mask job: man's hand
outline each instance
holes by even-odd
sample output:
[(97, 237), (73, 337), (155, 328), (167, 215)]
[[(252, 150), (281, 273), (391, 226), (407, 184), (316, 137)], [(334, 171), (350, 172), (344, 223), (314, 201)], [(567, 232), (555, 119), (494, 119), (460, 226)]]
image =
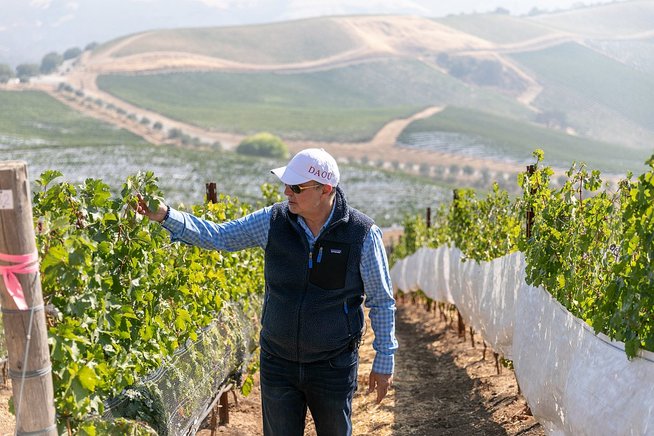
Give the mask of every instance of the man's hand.
[(392, 384), (393, 378), (393, 374), (383, 374), (371, 372), (369, 376), (369, 383), (368, 394), (372, 393), (376, 388), (377, 394), (376, 404), (379, 404), (387, 394), (388, 390)]
[(163, 221), (167, 211), (167, 207), (162, 201), (160, 204), (159, 209), (155, 211), (151, 211), (148, 207), (146, 202), (140, 194), (138, 194), (138, 203), (135, 208), (137, 213), (147, 216), (150, 220), (154, 221), (159, 222)]

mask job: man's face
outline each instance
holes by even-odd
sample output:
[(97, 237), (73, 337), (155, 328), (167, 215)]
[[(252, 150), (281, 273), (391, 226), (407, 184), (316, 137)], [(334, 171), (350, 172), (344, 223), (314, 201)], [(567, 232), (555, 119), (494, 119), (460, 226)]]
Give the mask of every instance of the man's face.
[(314, 181), (311, 181), (298, 185), (302, 189), (300, 193), (295, 193), (289, 185), (285, 185), (284, 194), (288, 197), (289, 211), (300, 216), (311, 215), (319, 207), (323, 191), (323, 186)]

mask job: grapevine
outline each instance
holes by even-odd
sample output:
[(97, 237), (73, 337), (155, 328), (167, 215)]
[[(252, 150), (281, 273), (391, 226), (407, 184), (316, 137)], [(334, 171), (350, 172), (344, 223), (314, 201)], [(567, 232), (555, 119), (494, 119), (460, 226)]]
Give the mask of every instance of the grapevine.
[[(456, 190), (454, 200), (449, 204), (447, 219), (437, 223), (439, 230), (427, 229), (421, 217), (408, 217), (405, 221), (405, 240), (395, 251), (392, 260), (396, 260), (413, 252), (422, 246), (437, 246), (444, 243), (453, 244), (461, 250), (465, 260), (489, 261), (519, 249), (526, 255), (526, 283), (536, 286), (542, 286), (572, 313), (586, 322), (596, 331), (623, 342), (628, 356), (633, 358), (641, 347), (654, 352), (654, 275), (651, 265), (654, 258), (654, 156), (646, 162), (650, 169), (635, 180), (631, 174), (614, 190), (602, 183), (600, 171), (588, 171), (584, 164), (572, 165), (562, 186), (554, 189), (551, 183), (552, 169), (542, 165), (543, 153), (538, 149), (534, 154), (536, 164), (533, 173), (521, 173), (517, 181), (523, 192), (522, 197), (511, 200), (507, 194), (496, 186), (486, 197), (478, 200), (474, 191), (465, 189)], [(527, 209), (535, 213), (531, 235), (527, 240), (523, 224)], [(430, 235), (439, 234), (438, 241)]]
[[(63, 182), (54, 182), (62, 173), (48, 170), (36, 181), (39, 190), (33, 196), (44, 300), (52, 308), (48, 320), (56, 406), (59, 429), (75, 429), (90, 415), (101, 415), (104, 409), (104, 401), (115, 396), (142, 377), (160, 367), (182, 343), (197, 339), (197, 332), (218, 317), (225, 302), (232, 301), (246, 304), (263, 290), (262, 251), (258, 249), (234, 253), (206, 251), (181, 244), (172, 244), (166, 230), (135, 213), (133, 207), (137, 193), (141, 193), (152, 209), (158, 207), (161, 195), (152, 172), (129, 177), (118, 196), (112, 196), (110, 187), (99, 180), (89, 178), (79, 187)], [(218, 203), (195, 206), (190, 210), (196, 215), (219, 222), (236, 218), (250, 212), (248, 207), (229, 197), (221, 196)], [(88, 433), (90, 423), (85, 423), (84, 428)]]

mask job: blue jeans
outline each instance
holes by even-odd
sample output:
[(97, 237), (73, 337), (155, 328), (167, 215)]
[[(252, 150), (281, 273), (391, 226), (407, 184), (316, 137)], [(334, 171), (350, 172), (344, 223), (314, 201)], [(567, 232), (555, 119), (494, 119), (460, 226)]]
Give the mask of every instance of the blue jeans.
[(357, 388), (358, 350), (348, 350), (329, 360), (311, 363), (292, 362), (273, 356), (262, 350), (260, 362), (260, 373), (264, 436), (302, 436), (304, 432), (307, 406), (314, 420), (318, 436), (350, 436), (352, 432), (351, 416), (353, 395)]

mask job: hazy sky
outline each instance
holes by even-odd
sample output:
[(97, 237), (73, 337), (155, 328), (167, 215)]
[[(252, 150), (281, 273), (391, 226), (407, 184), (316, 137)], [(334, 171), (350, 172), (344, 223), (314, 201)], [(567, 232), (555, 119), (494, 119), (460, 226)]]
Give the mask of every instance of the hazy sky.
[(452, 14), (492, 11), (501, 6), (516, 15), (525, 14), (535, 7), (548, 11), (585, 4), (605, 3), (609, 0), (589, 0), (582, 2), (578, 0), (0, 0), (0, 63), (38, 62), (47, 52), (54, 51), (60, 52), (75, 46), (82, 48), (90, 42), (104, 42), (120, 36), (150, 29), (161, 28), (235, 25), (279, 21), (325, 15), (360, 14), (409, 14), (437, 17)]

